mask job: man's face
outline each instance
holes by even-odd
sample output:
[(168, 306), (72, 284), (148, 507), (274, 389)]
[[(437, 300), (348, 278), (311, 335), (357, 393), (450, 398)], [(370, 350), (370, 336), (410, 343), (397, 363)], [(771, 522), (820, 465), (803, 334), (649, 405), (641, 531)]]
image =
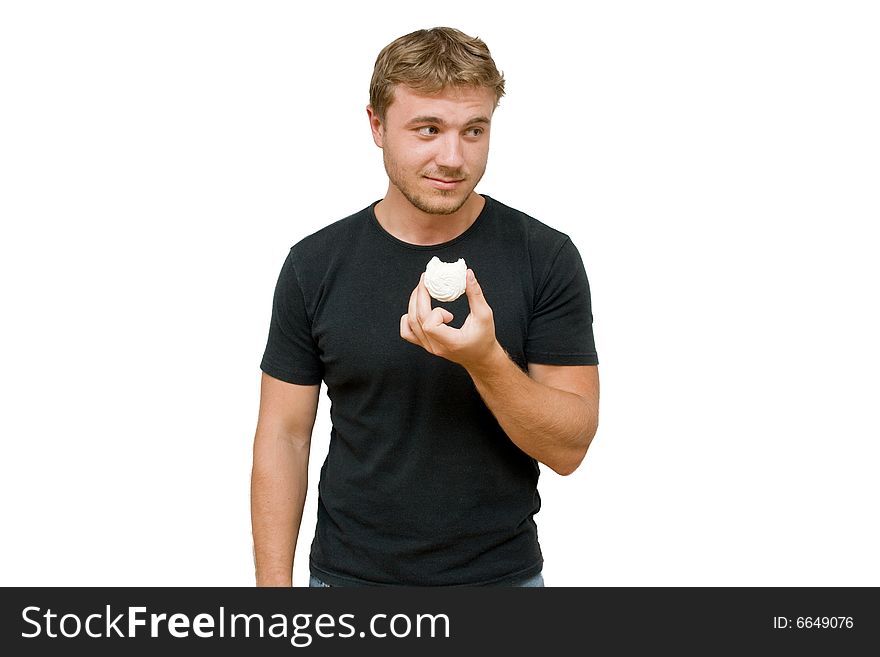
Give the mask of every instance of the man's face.
[(488, 156), (490, 122), (496, 101), (494, 91), (488, 88), (448, 87), (438, 94), (424, 95), (398, 84), (383, 123), (370, 110), (370, 117), (375, 141), (383, 150), (383, 159), (393, 192), (395, 187), (413, 206), (426, 213), (440, 215), (453, 214), (462, 207), (484, 174)]

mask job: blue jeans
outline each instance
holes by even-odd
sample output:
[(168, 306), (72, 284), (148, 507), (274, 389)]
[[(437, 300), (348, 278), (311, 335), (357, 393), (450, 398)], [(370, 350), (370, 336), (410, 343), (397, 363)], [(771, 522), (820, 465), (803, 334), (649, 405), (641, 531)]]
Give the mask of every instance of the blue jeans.
[[(518, 587), (544, 587), (544, 581), (541, 572), (529, 578), (505, 585), (507, 586)], [(313, 575), (310, 574), (309, 587), (330, 587), (331, 585), (327, 584)]]

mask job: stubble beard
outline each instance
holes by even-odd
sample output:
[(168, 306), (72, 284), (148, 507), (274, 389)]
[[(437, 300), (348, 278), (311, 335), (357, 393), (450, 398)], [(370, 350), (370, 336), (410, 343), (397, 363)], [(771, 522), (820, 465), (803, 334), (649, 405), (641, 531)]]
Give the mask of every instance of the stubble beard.
[[(383, 152), (383, 159), (389, 180), (414, 207), (423, 212), (434, 215), (450, 215), (458, 212), (469, 199), (479, 179), (457, 200), (456, 196), (463, 193), (458, 190), (432, 190), (431, 196), (421, 190), (407, 184), (406, 176), (389, 156), (386, 148)], [(437, 176), (450, 179), (457, 179), (462, 178), (461, 174), (456, 172), (437, 172)], [(470, 182), (470, 178), (465, 177), (463, 182)]]

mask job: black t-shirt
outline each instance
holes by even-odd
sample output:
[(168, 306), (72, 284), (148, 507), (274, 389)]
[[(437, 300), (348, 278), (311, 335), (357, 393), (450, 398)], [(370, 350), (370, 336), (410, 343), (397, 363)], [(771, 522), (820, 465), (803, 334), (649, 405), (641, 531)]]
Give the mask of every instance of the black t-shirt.
[[(504, 583), (538, 573), (544, 565), (533, 516), (540, 508), (538, 463), (511, 442), (479, 395), (466, 369), (400, 338), (399, 324), (412, 292), (432, 255), (447, 263), (463, 258), (474, 271), (494, 315), (497, 340), (516, 364), (596, 365), (589, 286), (579, 252), (566, 235), (485, 195), (485, 206), (473, 224), (457, 238), (439, 245), (417, 246), (398, 240), (379, 225), (372, 205), (307, 237), (289, 249), (275, 289), (269, 334), (260, 369), (275, 378), (300, 385), (327, 383), (332, 426), (329, 450), (320, 475), (317, 524), (310, 557), (311, 573), (332, 585), (385, 585), (444, 586)], [(466, 295), (442, 305), (454, 314), (452, 327), (460, 328), (469, 311)]]

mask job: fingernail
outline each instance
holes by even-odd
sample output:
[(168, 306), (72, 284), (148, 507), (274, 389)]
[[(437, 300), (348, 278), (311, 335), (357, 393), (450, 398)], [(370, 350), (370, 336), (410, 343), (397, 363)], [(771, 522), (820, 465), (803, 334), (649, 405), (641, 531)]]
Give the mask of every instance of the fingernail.
[(475, 281), (475, 277), (473, 271), (469, 269), (468, 268), (467, 275), (467, 280), (472, 283)]

